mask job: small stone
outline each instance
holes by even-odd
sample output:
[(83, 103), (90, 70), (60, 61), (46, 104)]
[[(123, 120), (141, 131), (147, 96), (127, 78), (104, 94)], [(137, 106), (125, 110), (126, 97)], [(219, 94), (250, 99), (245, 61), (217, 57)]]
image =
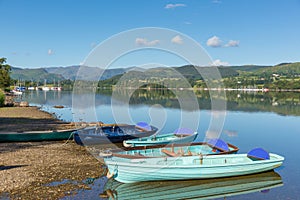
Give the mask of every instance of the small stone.
[(29, 105), (30, 104), (26, 101), (21, 101), (19, 106), (22, 107), (28, 107)]

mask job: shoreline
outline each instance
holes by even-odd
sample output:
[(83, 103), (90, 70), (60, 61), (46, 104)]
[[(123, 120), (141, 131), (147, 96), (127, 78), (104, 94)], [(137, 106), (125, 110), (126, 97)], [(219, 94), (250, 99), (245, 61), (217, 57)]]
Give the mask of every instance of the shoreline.
[(40, 110), (37, 106), (30, 106), (28, 107), (4, 107), (0, 108), (0, 132), (13, 132), (36, 131), (59, 130), (65, 129), (69, 129), (76, 128), (75, 123), (65, 122), (58, 119), (53, 115), (44, 111)]
[[(29, 142), (7, 143), (0, 143), (0, 198), (5, 197), (9, 197), (9, 199), (58, 199), (68, 195), (72, 195), (81, 189), (87, 189), (90, 187), (82, 181), (91, 178), (99, 178), (104, 172), (101, 168), (102, 163), (89, 153), (86, 148), (78, 145), (71, 141), (53, 141), (49, 142), (46, 141), (42, 142)], [(36, 107), (4, 107), (0, 109), (0, 132), (14, 131), (43, 130), (66, 128), (66, 126), (76, 126), (72, 123), (68, 123), (58, 120), (49, 113), (42, 111)], [(65, 183), (52, 186), (51, 183), (56, 182), (64, 182), (64, 180), (71, 180)]]

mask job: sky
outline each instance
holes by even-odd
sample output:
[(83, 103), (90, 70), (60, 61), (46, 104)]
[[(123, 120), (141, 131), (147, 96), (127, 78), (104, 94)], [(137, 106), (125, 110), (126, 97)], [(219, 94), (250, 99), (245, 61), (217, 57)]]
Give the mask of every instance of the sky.
[[(265, 65), (274, 65), (284, 62), (295, 62), (300, 61), (300, 0), (189, 0), (150, 0), (111, 0), (107, 1), (95, 0), (50, 0), (0, 0), (0, 57), (7, 57), (7, 63), (15, 67), (30, 68), (67, 66), (82, 64), (93, 50), (115, 35), (134, 29), (146, 27), (156, 27), (171, 30), (178, 32), (169, 41), (180, 46), (185, 44), (184, 36), (188, 37), (201, 45), (212, 61), (211, 65), (246, 65), (250, 64)], [(145, 51), (131, 52), (113, 61), (112, 67), (118, 67), (137, 66), (149, 63), (159, 63), (170, 66), (182, 66), (186, 61), (176, 55), (165, 52), (158, 51), (154, 48), (165, 42), (158, 38), (152, 38), (148, 34), (138, 36), (131, 42), (138, 46), (148, 47)], [(120, 41), (110, 48), (121, 48), (124, 44)]]

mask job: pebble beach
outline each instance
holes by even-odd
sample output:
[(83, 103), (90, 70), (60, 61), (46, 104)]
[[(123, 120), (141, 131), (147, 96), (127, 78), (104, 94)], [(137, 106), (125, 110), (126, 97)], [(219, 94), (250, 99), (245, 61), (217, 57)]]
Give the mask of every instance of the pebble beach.
[[(13, 143), (0, 143), (0, 199), (4, 197), (11, 199), (58, 199), (68, 195), (74, 195), (78, 189), (88, 189), (89, 186), (82, 181), (84, 180), (99, 177), (105, 173), (101, 167), (102, 163), (89, 153), (86, 148), (75, 144), (73, 141), (52, 141), (50, 142), (35, 142)], [(70, 128), (73, 124), (60, 121), (50, 114), (39, 110), (37, 107), (5, 107), (0, 109), (0, 132), (22, 131), (33, 130), (46, 130)], [(51, 183), (63, 181), (64, 180), (70, 180), (78, 184), (73, 184), (69, 182), (53, 186)]]

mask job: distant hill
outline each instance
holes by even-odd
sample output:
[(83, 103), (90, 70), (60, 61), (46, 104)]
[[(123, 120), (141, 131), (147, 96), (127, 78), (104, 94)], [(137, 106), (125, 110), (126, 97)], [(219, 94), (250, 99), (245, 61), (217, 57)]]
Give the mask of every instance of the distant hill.
[[(11, 73), (11, 78), (31, 81), (44, 81), (44, 79), (47, 79), (47, 82), (59, 81), (64, 80), (75, 80), (76, 78), (79, 80), (91, 80), (93, 81), (98, 79), (103, 80), (110, 78), (116, 75), (122, 74), (127, 71), (133, 68), (124, 68), (108, 69), (104, 70), (100, 68), (84, 66), (69, 66), (67, 67), (59, 67), (37, 68), (19, 68), (13, 67)], [(80, 72), (78, 74), (79, 68)]]
[[(145, 71), (145, 73), (151, 75), (149, 76), (158, 77), (170, 77), (170, 78), (174, 77), (174, 78), (183, 76), (188, 79), (198, 80), (199, 79), (203, 79), (202, 75), (208, 75), (208, 77), (210, 73), (214, 73), (216, 72), (216, 68), (208, 67), (201, 67), (190, 65), (184, 65), (186, 66), (176, 67), (162, 67), (149, 69)], [(240, 74), (236, 71), (232, 69), (223, 67), (217, 67), (218, 71), (222, 77), (237, 76)], [(139, 72), (141, 73), (139, 74), (145, 74), (143, 73)], [(137, 74), (134, 75), (137, 76)]]
[(252, 65), (244, 65), (240, 66), (228, 66), (228, 68), (238, 71), (252, 72), (262, 69), (271, 67), (273, 66), (268, 66)]
[[(201, 79), (204, 78), (200, 75), (202, 74), (206, 74), (213, 73), (217, 70), (212, 70), (212, 67), (201, 67), (189, 65), (185, 65), (185, 66), (178, 67), (174, 67), (174, 69), (181, 73), (183, 75), (187, 78), (197, 79)], [(237, 76), (240, 74), (237, 71), (231, 68), (227, 67), (217, 67), (218, 70), (222, 78), (226, 77)]]
[[(58, 67), (53, 67), (45, 68), (49, 73), (53, 73), (62, 75), (65, 79), (75, 80), (76, 78), (79, 80), (98, 80), (100, 76), (101, 76), (100, 80), (104, 80), (112, 77), (116, 75), (121, 74), (127, 71), (129, 69), (122, 68), (112, 69), (108, 69), (104, 70), (101, 68), (94, 67), (82, 66), (76, 65), (78, 66)], [(80, 70), (80, 73), (78, 73), (78, 70)]]
[[(190, 65), (178, 67), (164, 67), (152, 68), (144, 71), (136, 70), (132, 70), (127, 72), (123, 75), (117, 75), (108, 79), (100, 81), (99, 85), (105, 86), (114, 85), (119, 82), (119, 84), (126, 85), (126, 82), (129, 82), (133, 85), (138, 84), (139, 81), (143, 81), (147, 82), (147, 80), (151, 79), (155, 79), (159, 81), (164, 81), (165, 85), (167, 82), (171, 83), (180, 85), (180, 82), (182, 82), (182, 77), (186, 78), (192, 85), (192, 81), (193, 82), (203, 78), (202, 76), (210, 77), (209, 74), (215, 73), (216, 68), (208, 67), (197, 67)], [(217, 67), (218, 71), (223, 78), (225, 77), (238, 76), (239, 74), (238, 72), (232, 69), (225, 67)], [(213, 75), (212, 78), (216, 78)]]
[(74, 80), (76, 78), (77, 72), (79, 68), (79, 66), (71, 66), (69, 67), (53, 67), (45, 68), (45, 70), (49, 73), (59, 74), (63, 76), (66, 79)]
[(255, 75), (265, 75), (270, 76), (273, 74), (277, 74), (281, 76), (300, 76), (300, 62), (295, 62), (297, 63), (289, 63), (285, 64), (285, 63), (277, 65), (273, 67), (265, 68), (258, 70), (255, 73)]
[(24, 69), (20, 68), (12, 67), (11, 74), (11, 78), (16, 80), (20, 80), (25, 81), (23, 80), (39, 82), (44, 82), (45, 78), (48, 82), (60, 81), (66, 79), (61, 75), (60, 74), (48, 73), (45, 68), (29, 69)]

